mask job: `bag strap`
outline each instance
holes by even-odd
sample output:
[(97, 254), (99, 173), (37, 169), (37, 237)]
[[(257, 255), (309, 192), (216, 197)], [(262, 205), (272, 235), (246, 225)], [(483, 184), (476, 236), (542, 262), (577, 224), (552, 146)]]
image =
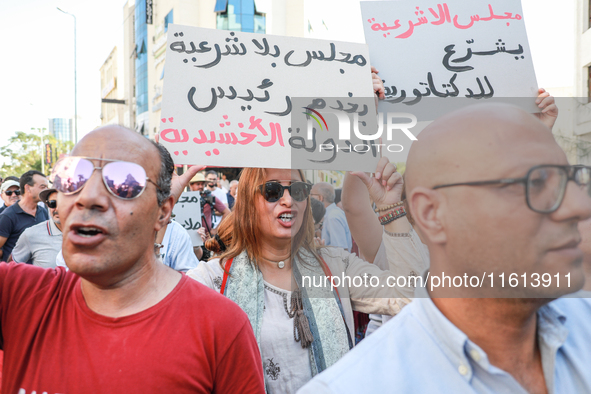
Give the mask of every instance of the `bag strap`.
[(233, 260), (233, 258), (229, 260), (228, 261), (225, 266), (224, 269), (223, 279), (220, 290), (220, 294), (224, 295), (225, 290), (229, 273)]

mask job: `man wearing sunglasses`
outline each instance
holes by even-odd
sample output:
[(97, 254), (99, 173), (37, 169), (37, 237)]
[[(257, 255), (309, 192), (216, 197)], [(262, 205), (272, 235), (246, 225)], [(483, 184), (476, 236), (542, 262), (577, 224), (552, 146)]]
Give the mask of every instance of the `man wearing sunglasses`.
[[(365, 340), (334, 367), (318, 377), (301, 393), (377, 392), (395, 388), (398, 392), (443, 393), (591, 393), (591, 300), (578, 298), (556, 298), (578, 291), (584, 285), (583, 254), (578, 246), (581, 240), (576, 224), (591, 216), (591, 167), (569, 166), (565, 155), (546, 126), (529, 114), (512, 106), (496, 104), (470, 106), (438, 119), (422, 131), (410, 149), (405, 174), (408, 204), (415, 224), (429, 249), (431, 268), (422, 278), (428, 279), (426, 287), (417, 287), (416, 298), (393, 319)], [(431, 286), (445, 276), (455, 279), (446, 280), (445, 285)], [(373, 379), (363, 379), (370, 372)]]
[(57, 189), (46, 189), (39, 194), (39, 198), (48, 208), (50, 219), (44, 222), (35, 225), (26, 229), (19, 238), (12, 252), (12, 260), (18, 263), (25, 263), (30, 264), (44, 268), (56, 268), (56, 258), (62, 247), (62, 229), (57, 204)]
[(0, 255), (2, 261), (8, 261), (12, 251), (18, 239), (25, 229), (49, 219), (47, 210), (43, 206), (37, 205), (40, 201), (39, 194), (48, 187), (48, 182), (44, 174), (35, 170), (31, 170), (24, 173), (20, 178), (19, 186), (22, 198), (2, 212), (0, 216)]
[(0, 214), (8, 207), (19, 201), (20, 197), (19, 182), (12, 180), (5, 180), (0, 188), (0, 194), (2, 199), (4, 203), (0, 209)]
[[(70, 156), (57, 162), (53, 172), (53, 183), (58, 192), (57, 203), (64, 236), (62, 252), (69, 271), (61, 267), (49, 269), (14, 263), (0, 265), (0, 313), (4, 353), (3, 392), (85, 393), (90, 392), (169, 392), (264, 393), (261, 358), (248, 318), (236, 304), (158, 261), (154, 244), (157, 234), (169, 221), (175, 200), (199, 167), (194, 166), (182, 176), (172, 180), (174, 164), (166, 149), (123, 127), (107, 126), (88, 133), (74, 148)], [(60, 360), (56, 366), (47, 369), (47, 360)]]

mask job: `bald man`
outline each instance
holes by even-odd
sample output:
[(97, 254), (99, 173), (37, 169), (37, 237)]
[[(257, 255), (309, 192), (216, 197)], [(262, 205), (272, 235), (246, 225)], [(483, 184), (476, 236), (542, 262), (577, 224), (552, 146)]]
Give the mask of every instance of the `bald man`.
[[(406, 175), (407, 199), (414, 221), (430, 251), (431, 265), (427, 286), (418, 288), (415, 300), (394, 319), (363, 342), (335, 365), (302, 389), (301, 393), (397, 392), (442, 393), (568, 393), (591, 392), (591, 301), (582, 299), (554, 299), (581, 289), (584, 280), (577, 223), (591, 216), (590, 180), (591, 167), (569, 167), (565, 155), (556, 143), (549, 129), (533, 116), (511, 106), (484, 104), (463, 109), (439, 119), (423, 131), (409, 152)], [(486, 278), (481, 288), (431, 286), (444, 275)], [(508, 280), (511, 273), (526, 274), (526, 286), (522, 278), (510, 287)], [(546, 273), (554, 280), (536, 284), (536, 276)], [(506, 287), (500, 287), (503, 273)]]
[[(71, 155), (56, 164), (53, 174), (64, 237), (62, 251), (68, 268), (46, 269), (30, 265), (10, 263), (0, 265), (0, 324), (2, 331), (0, 345), (4, 352), (2, 391), (13, 393), (173, 392), (178, 393), (264, 393), (261, 359), (251, 326), (246, 315), (236, 304), (163, 264), (157, 257), (154, 242), (157, 232), (169, 222), (174, 203), (187, 183), (199, 168), (195, 166), (173, 182), (174, 163), (166, 149), (123, 127), (107, 126), (90, 132), (74, 148)], [(48, 368), (48, 360), (60, 361)]]

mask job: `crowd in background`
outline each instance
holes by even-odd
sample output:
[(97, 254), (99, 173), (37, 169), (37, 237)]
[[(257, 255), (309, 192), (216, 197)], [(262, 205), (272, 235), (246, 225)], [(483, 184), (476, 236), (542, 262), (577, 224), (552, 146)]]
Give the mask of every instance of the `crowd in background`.
[[(57, 190), (53, 188), (45, 175), (38, 171), (30, 170), (20, 176), (8, 176), (0, 180), (0, 193), (3, 203), (0, 209), (0, 214), (8, 215), (0, 218), (0, 244), (3, 262), (12, 261), (46, 267), (55, 268), (63, 258), (59, 257), (62, 240), (61, 226), (57, 204)], [(223, 220), (231, 211), (236, 201), (239, 179), (228, 180), (226, 175), (214, 169), (198, 173), (191, 179), (188, 190), (201, 192), (201, 236), (204, 242), (217, 234), (217, 229)], [(314, 185), (311, 195), (317, 238), (323, 240), (325, 245), (337, 247), (352, 251), (354, 244), (340, 200), (341, 189), (336, 189), (329, 183), (322, 182)], [(208, 251), (197, 247), (194, 251), (198, 261), (209, 255)], [(172, 237), (167, 237), (166, 246), (179, 236), (184, 238), (185, 234), (177, 231)], [(24, 232), (35, 225), (35, 229)], [(18, 243), (24, 233), (24, 238)]]
[[(89, 384), (103, 392), (152, 391), (165, 387), (167, 391), (301, 393), (377, 392), (398, 387), (403, 392), (524, 392), (589, 391), (589, 335), (591, 260), (591, 167), (569, 164), (550, 132), (558, 113), (552, 98), (540, 89), (538, 118), (512, 106), (491, 104), (460, 110), (430, 124), (411, 148), (404, 178), (387, 158), (380, 158), (374, 173), (347, 172), (342, 191), (325, 182), (310, 184), (300, 169), (247, 168), (233, 181), (217, 170), (194, 166), (178, 176), (166, 148), (122, 127), (108, 126), (85, 135), (63, 163), (86, 162), (87, 172), (55, 167), (52, 185), (44, 174), (34, 170), (2, 180), (0, 224), (0, 285), (5, 380), (9, 391), (83, 392)], [(386, 285), (389, 279), (472, 273), (485, 268), (498, 276), (516, 270), (555, 272), (573, 281), (573, 288), (555, 285), (500, 289), (491, 285), (484, 288), (431, 289), (409, 284)], [(171, 218), (174, 205), (185, 189), (200, 193), (202, 247), (194, 247), (187, 230)], [(107, 165), (137, 174), (123, 190), (109, 180)], [(327, 286), (304, 285), (343, 277), (376, 279), (377, 285), (340, 283)], [(40, 367), (52, 356), (65, 367), (47, 371)], [(76, 367), (75, 379), (64, 378)], [(562, 297), (576, 291), (577, 300)]]

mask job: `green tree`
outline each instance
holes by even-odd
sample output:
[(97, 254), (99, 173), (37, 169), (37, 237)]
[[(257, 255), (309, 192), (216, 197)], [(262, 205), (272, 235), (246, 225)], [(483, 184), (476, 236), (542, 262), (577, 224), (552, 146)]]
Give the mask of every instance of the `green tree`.
[[(29, 170), (42, 170), (41, 157), (41, 136), (38, 134), (18, 131), (15, 135), (10, 138), (7, 146), (0, 147), (0, 154), (5, 158), (5, 162), (0, 169), (0, 176), (5, 177), (11, 175), (20, 177), (25, 172)], [(43, 138), (45, 144), (50, 143), (53, 148), (53, 162), (55, 163), (61, 154), (67, 154), (73, 149), (73, 143), (58, 141), (53, 135), (45, 135)], [(46, 175), (49, 175), (51, 168), (46, 163), (45, 168)]]

